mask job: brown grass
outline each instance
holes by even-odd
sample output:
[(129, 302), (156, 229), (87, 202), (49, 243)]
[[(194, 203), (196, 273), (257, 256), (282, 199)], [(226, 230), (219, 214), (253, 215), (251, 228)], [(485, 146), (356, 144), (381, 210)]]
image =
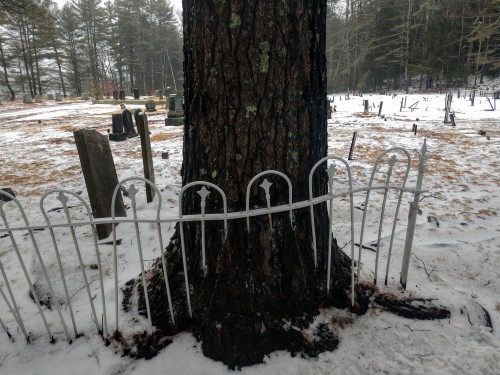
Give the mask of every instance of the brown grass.
[(179, 134), (163, 133), (157, 133), (153, 135), (150, 137), (151, 142), (159, 141), (163, 141), (176, 138), (179, 138), (180, 136)]

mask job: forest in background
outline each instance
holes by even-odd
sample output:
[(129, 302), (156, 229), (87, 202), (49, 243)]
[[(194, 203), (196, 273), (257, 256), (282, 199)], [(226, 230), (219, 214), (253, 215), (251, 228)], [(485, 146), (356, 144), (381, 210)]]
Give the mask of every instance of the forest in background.
[[(169, 0), (71, 0), (61, 6), (50, 0), (0, 0), (0, 91), (0, 96), (5, 99), (12, 99), (22, 93), (34, 95), (57, 91), (66, 96), (79, 96), (84, 92), (94, 96), (111, 95), (112, 90), (124, 90), (129, 93), (136, 87), (143, 96), (161, 88), (165, 94), (181, 91), (183, 77), (182, 26)], [(474, 77), (472, 85), (481, 83), (484, 75), (497, 75), (500, 71), (500, 0), (328, 0), (327, 38), (328, 92), (351, 90), (379, 91), (384, 89), (415, 90), (429, 90), (468, 85), (468, 77)]]
[(124, 90), (129, 93), (137, 87), (142, 95), (152, 94), (155, 90), (162, 89), (164, 93), (182, 90), (182, 40), (181, 27), (169, 0), (116, 0), (104, 2), (100, 0), (70, 0), (60, 7), (52, 0), (0, 0), (0, 60), (1, 70), (0, 87), (6, 87), (8, 99), (20, 93), (43, 94), (49, 91), (61, 92), (65, 98), (69, 95), (78, 96), (85, 92), (93, 96), (109, 95), (114, 90)]
[(384, 88), (408, 90), (412, 85), (414, 90), (441, 89), (452, 86), (468, 86), (468, 77), (474, 76), (472, 86), (481, 83), (484, 75), (494, 75), (500, 73), (500, 0), (328, 0), (327, 41), (328, 83), (331, 91), (348, 89), (377, 91)]

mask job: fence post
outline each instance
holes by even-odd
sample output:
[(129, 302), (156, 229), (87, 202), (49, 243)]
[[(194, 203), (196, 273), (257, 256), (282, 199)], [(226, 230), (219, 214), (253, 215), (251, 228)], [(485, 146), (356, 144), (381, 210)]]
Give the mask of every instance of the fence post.
[(413, 202), (410, 202), (410, 208), (408, 216), (408, 223), (405, 243), (400, 282), (402, 286), (406, 289), (410, 258), (411, 254), (414, 235), (416, 224), (416, 220), (419, 208), (419, 203), (422, 186), (423, 176), (425, 171), (425, 167), (427, 156), (427, 152), (426, 139), (424, 141), (419, 158), (419, 164), (418, 173)]

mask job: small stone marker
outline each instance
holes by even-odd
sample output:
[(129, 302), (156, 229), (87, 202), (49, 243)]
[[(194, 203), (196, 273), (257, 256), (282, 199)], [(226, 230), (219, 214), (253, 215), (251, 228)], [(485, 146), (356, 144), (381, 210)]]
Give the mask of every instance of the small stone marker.
[(85, 101), (89, 100), (89, 94), (87, 93), (82, 93), (81, 100), (85, 100)]
[[(109, 142), (105, 136), (94, 130), (78, 130), (74, 132), (75, 140), (88, 193), (93, 215), (96, 218), (102, 218), (111, 217), (111, 208), (113, 193), (118, 183), (118, 180)], [(126, 216), (126, 212), (122, 197), (120, 190), (117, 194), (115, 202), (115, 217)], [(98, 224), (96, 226), (98, 237), (100, 240), (108, 237), (112, 231), (112, 224)]]
[[(138, 112), (137, 115), (137, 120), (136, 124), (140, 135), (141, 141), (142, 154), (144, 173), (144, 178), (150, 181), (154, 184), (155, 182), (154, 169), (153, 164), (148, 122), (147, 119), (147, 115), (143, 112)], [(148, 184), (146, 184), (146, 191), (147, 203), (152, 202), (155, 194), (155, 190)]]
[(59, 101), (58, 102), (62, 101), (62, 97), (60, 92), (57, 92), (55, 95), (55, 101)]
[(32, 98), (30, 94), (25, 94), (27, 93), (23, 94), (23, 103), (26, 104), (32, 104), (33, 102), (32, 103)]
[(134, 88), (133, 91), (134, 100), (136, 100), (140, 99), (139, 90), (138, 88)]
[(35, 103), (42, 103), (41, 96), (42, 95), (35, 95)]
[(145, 106), (147, 111), (152, 111), (150, 112), (156, 111), (156, 104), (154, 100), (148, 100), (147, 102), (146, 100)]
[(52, 94), (47, 94), (47, 100), (54, 100), (54, 95)]
[(124, 90), (120, 90), (119, 93), (119, 100), (125, 100), (125, 92)]

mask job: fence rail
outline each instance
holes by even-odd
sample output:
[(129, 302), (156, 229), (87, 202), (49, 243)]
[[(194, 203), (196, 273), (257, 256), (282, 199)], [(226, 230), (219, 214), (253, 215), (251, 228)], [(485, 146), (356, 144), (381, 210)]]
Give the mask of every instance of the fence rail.
[[(423, 179), (427, 150), (425, 140), (419, 155), (415, 186), (406, 186), (412, 165), (411, 154), (405, 149), (397, 147), (386, 150), (375, 161), (367, 184), (355, 187), (352, 168), (346, 160), (335, 156), (325, 157), (313, 166), (309, 176), (309, 198), (301, 202), (293, 202), (291, 180), (280, 171), (270, 170), (259, 173), (249, 182), (246, 192), (246, 210), (239, 212), (228, 212), (226, 195), (221, 188), (208, 182), (199, 181), (188, 184), (180, 189), (177, 215), (162, 217), (166, 210), (162, 210), (162, 196), (158, 188), (148, 180), (138, 177), (121, 180), (114, 190), (111, 218), (94, 219), (89, 206), (80, 195), (66, 190), (52, 190), (43, 195), (39, 207), (46, 223), (31, 225), (20, 201), (6, 191), (0, 190), (0, 218), (0, 244), (10, 241), (9, 250), (0, 255), (0, 302), (0, 325), (10, 338), (9, 326), (16, 324), (29, 343), (32, 338), (26, 322), (27, 301), (21, 307), (16, 298), (17, 283), (12, 273), (19, 268), (27, 284), (36, 309), (33, 315), (39, 315), (50, 341), (55, 341), (54, 331), (65, 336), (70, 342), (82, 332), (77, 326), (77, 305), (88, 305), (91, 312), (91, 323), (105, 340), (109, 339), (110, 324), (108, 310), (114, 308), (113, 330), (119, 330), (120, 312), (120, 277), (127, 278), (129, 274), (124, 272), (119, 260), (126, 256), (130, 257), (130, 246), (119, 245), (117, 225), (124, 222), (134, 226), (134, 230), (129, 235), (131, 244), (135, 241), (138, 257), (129, 262), (139, 266), (146, 305), (147, 324), (150, 331), (154, 330), (152, 323), (148, 294), (143, 242), (144, 225), (149, 225), (148, 244), (155, 243), (163, 266), (168, 308), (171, 321), (175, 323), (175, 310), (168, 279), (163, 240), (167, 225), (179, 222), (184, 276), (185, 302), (191, 315), (190, 288), (183, 225), (187, 222), (198, 222), (201, 227), (202, 254), (200, 267), (206, 275), (208, 271), (205, 251), (206, 221), (224, 221), (224, 235), (227, 235), (228, 220), (245, 219), (248, 227), (252, 217), (266, 215), (271, 219), (273, 213), (288, 212), (293, 223), (293, 211), (309, 208), (313, 236), (310, 251), (317, 266), (317, 254), (313, 206), (327, 201), (330, 222), (328, 262), (326, 278), (327, 292), (330, 288), (331, 273), (333, 226), (335, 219), (334, 203), (348, 199), (347, 212), (348, 241), (351, 259), (351, 303), (354, 304), (355, 284), (361, 282), (362, 250), (367, 242), (367, 227), (373, 221), (369, 214), (376, 214), (379, 223), (374, 232), (376, 238), (373, 282), (377, 284), (380, 256), (382, 249), (384, 222), (390, 222), (389, 246), (385, 250), (387, 258), (384, 281), (387, 286), (397, 228), (404, 227), (399, 218), (403, 194), (414, 196), (409, 206), (400, 277), (401, 285), (406, 288), (410, 257)], [(149, 184), (155, 191), (156, 210), (139, 210), (137, 196), (139, 192), (134, 183)], [(270, 193), (273, 183), (268, 180), (283, 179), (288, 186), (288, 204), (272, 206)], [(201, 188), (196, 191), (200, 198), (200, 214), (182, 215), (184, 193), (191, 188)], [(319, 168), (325, 168), (329, 175), (327, 195), (313, 196), (313, 177)], [(115, 217), (115, 200), (120, 190), (125, 191), (130, 201), (131, 213), (125, 218)], [(250, 189), (258, 181), (266, 196), (266, 207), (250, 209)], [(112, 224), (112, 256), (103, 249), (109, 245), (98, 240), (96, 228), (100, 224)], [(63, 213), (64, 222), (53, 223), (46, 206), (50, 196), (62, 205), (56, 210)], [(207, 196), (214, 193), (223, 197), (219, 213), (205, 213)], [(363, 193), (361, 227), (356, 229), (354, 197)], [(378, 212), (369, 210), (374, 191), (383, 194)], [(79, 207), (84, 220), (76, 220), (72, 207)], [(31, 251), (35, 271), (29, 271), (27, 258)], [(390, 214), (387, 206), (392, 194), (397, 195)], [(11, 217), (15, 217), (23, 224), (9, 225)], [(80, 290), (85, 290), (85, 297), (75, 297)], [(70, 200), (76, 200), (78, 206), (68, 206)], [(79, 273), (77, 285), (68, 285), (69, 279), (73, 284)], [(150, 216), (143, 218), (138, 215), (146, 211)], [(401, 166), (401, 173), (395, 173), (396, 166)], [(40, 236), (46, 229), (51, 236)], [(380, 174), (384, 177), (381, 182), (375, 178)], [(77, 260), (69, 254), (73, 250)], [(358, 246), (357, 263), (355, 250)], [(112, 265), (108, 264), (111, 257)]]

